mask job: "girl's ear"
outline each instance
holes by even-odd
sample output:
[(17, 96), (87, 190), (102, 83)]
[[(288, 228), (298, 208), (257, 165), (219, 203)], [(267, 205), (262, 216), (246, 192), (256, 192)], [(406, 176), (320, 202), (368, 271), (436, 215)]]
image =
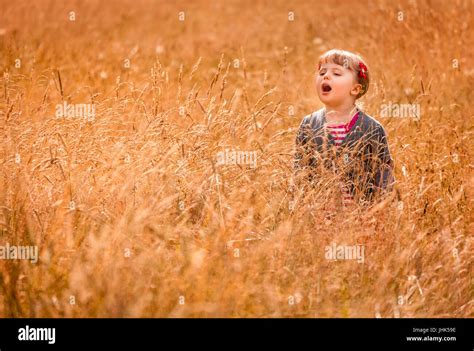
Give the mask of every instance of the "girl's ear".
[(358, 83), (356, 84), (354, 84), (350, 92), (352, 94), (350, 95), (358, 96), (359, 94), (362, 90), (362, 85)]

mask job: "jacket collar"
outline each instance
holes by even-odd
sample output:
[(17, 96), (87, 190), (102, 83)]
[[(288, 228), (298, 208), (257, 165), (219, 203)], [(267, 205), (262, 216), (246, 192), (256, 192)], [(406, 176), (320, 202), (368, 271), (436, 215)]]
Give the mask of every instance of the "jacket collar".
[[(342, 146), (347, 144), (350, 142), (358, 139), (357, 137), (361, 132), (361, 125), (364, 117), (364, 113), (358, 109), (358, 117), (355, 123), (349, 131), (345, 138), (339, 146)], [(328, 144), (333, 145), (335, 144), (334, 140), (331, 134), (330, 133), (326, 133), (328, 141)], [(326, 112), (323, 108), (322, 123), (322, 124), (325, 129), (326, 121)]]

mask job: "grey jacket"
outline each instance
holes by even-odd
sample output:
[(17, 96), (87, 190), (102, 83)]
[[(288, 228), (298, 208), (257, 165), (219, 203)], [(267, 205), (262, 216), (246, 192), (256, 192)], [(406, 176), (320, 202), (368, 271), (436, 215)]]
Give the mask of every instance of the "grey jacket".
[(339, 147), (335, 146), (331, 134), (326, 132), (325, 126), (325, 108), (305, 116), (299, 128), (296, 138), (296, 150), (294, 164), (295, 173), (298, 175), (301, 171), (306, 170), (306, 180), (313, 184), (318, 180), (318, 174), (322, 167), (332, 170), (336, 173), (341, 173), (350, 188), (352, 195), (356, 198), (372, 202), (376, 196), (391, 190), (395, 181), (393, 174), (393, 161), (389, 149), (385, 130), (381, 124), (370, 116), (360, 111), (358, 119)]

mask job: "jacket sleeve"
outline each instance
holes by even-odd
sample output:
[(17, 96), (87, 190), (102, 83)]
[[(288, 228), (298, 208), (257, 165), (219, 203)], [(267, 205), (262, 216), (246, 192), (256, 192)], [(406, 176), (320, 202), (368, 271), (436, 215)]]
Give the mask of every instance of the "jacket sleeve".
[(310, 117), (306, 116), (301, 123), (298, 130), (296, 137), (295, 143), (294, 166), (294, 173), (296, 174), (300, 171), (306, 166), (307, 166), (309, 162), (308, 157), (308, 141), (310, 137), (310, 132), (311, 132), (309, 124), (309, 118)]
[(374, 155), (377, 160), (376, 164), (375, 173), (375, 187), (377, 192), (391, 191), (395, 182), (395, 179), (393, 174), (394, 162), (389, 149), (387, 137), (384, 129), (381, 125), (377, 125), (375, 136)]

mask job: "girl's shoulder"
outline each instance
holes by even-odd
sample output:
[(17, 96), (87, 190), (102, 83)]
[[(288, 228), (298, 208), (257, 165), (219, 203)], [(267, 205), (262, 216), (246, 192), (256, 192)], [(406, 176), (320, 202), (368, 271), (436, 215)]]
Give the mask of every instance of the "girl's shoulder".
[(374, 131), (378, 134), (385, 134), (385, 130), (382, 124), (376, 119), (370, 115), (363, 111), (361, 111), (362, 115), (362, 117), (360, 123), (361, 129), (364, 131)]
[(322, 126), (323, 122), (324, 114), (324, 108), (320, 108), (322, 109), (313, 112), (305, 116), (302, 121), (300, 127), (309, 126), (313, 129)]
[(364, 123), (372, 127), (381, 127), (383, 128), (382, 124), (376, 119), (370, 115), (363, 111), (361, 111)]

